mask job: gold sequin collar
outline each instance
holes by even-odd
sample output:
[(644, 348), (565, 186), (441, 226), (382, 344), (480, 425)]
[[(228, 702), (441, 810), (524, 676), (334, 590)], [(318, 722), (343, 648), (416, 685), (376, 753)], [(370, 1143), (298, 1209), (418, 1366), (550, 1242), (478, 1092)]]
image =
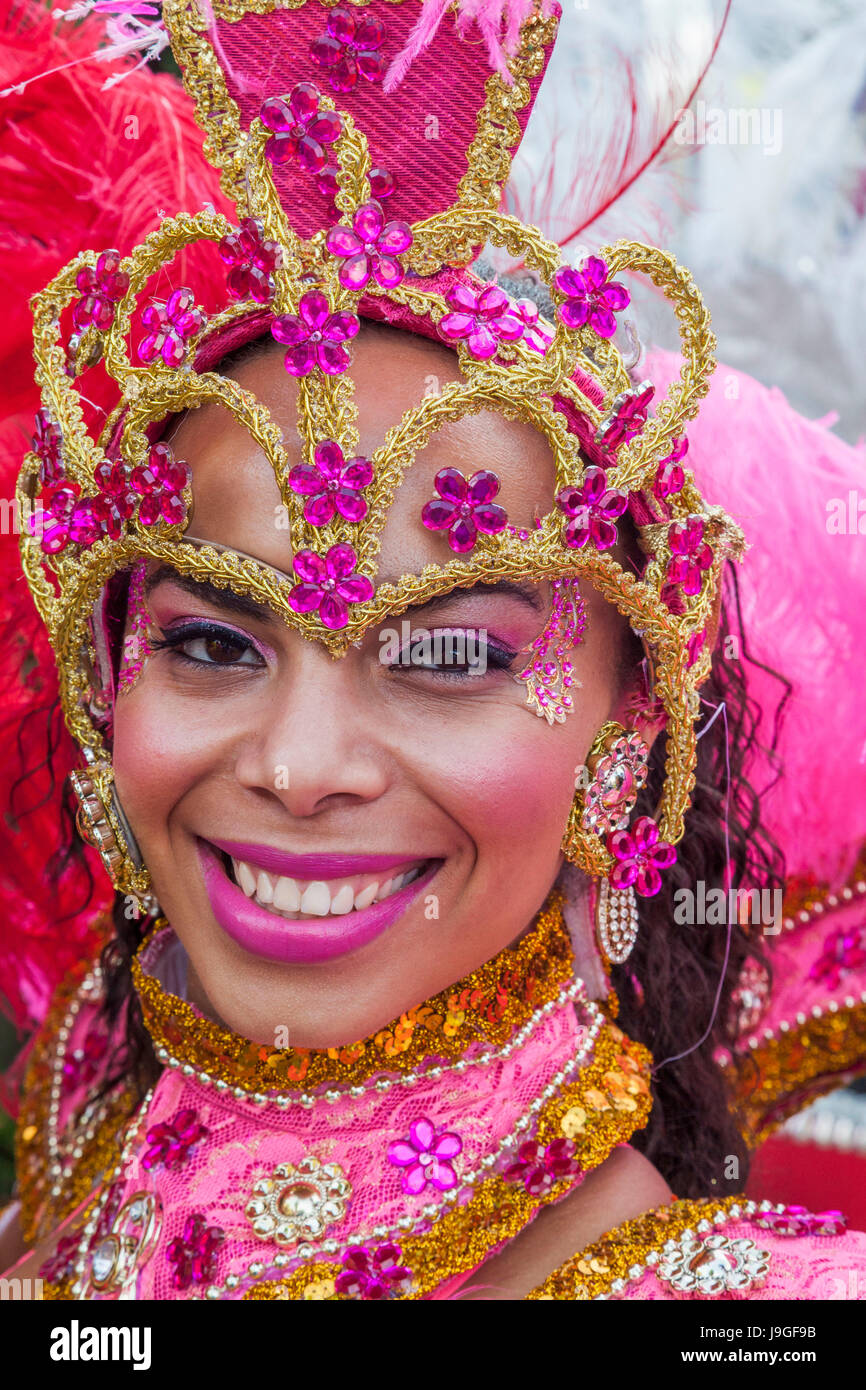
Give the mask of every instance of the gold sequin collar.
[(167, 991), (152, 974), (157, 962), (175, 937), (163, 918), (141, 946), (132, 966), (134, 984), (140, 998), (144, 1021), (161, 1058), (194, 1068), (211, 1079), (250, 1092), (309, 1091), (328, 1083), (358, 1084), (381, 1072), (405, 1073), (429, 1059), (456, 1061), (475, 1043), (503, 1044), (573, 979), (573, 950), (563, 918), (561, 893), (554, 893), (518, 945), (504, 950), (457, 983), (400, 1016), (372, 1036), (358, 1042), (327, 1049), (281, 1048), (251, 1042), (204, 1018), (193, 1006)]

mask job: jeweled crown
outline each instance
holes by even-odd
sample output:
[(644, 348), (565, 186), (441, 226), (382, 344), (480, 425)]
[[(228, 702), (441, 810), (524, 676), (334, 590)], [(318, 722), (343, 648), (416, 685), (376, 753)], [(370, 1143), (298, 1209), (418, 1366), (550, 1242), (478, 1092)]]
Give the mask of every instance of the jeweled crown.
[[(507, 73), (490, 72), (485, 53), (451, 11), (395, 91), (384, 79), (390, 58), (405, 47), (420, 9), (418, 0), (330, 6), (318, 0), (214, 0), (203, 12), (190, 0), (167, 0), (163, 15), (212, 160), (237, 208), (237, 226), (210, 208), (169, 218), (131, 254), (83, 252), (33, 301), (37, 371), (43, 406), (19, 480), (19, 506), (42, 505), (42, 524), (22, 536), (23, 568), (57, 655), (66, 721), (92, 764), (103, 756), (105, 729), (97, 687), (106, 679), (92, 616), (110, 577), (143, 556), (257, 597), (337, 656), (377, 622), (454, 586), (506, 577), (586, 575), (638, 630), (653, 657), (656, 696), (666, 709), (669, 757), (659, 825), (667, 841), (681, 837), (694, 763), (698, 687), (708, 672), (723, 563), (743, 540), (730, 518), (702, 501), (686, 463), (687, 431), (714, 366), (709, 317), (689, 273), (662, 251), (627, 241), (606, 248), (575, 269), (540, 232), (497, 210), (555, 35), (558, 17), (536, 11), (525, 22)], [(441, 534), (442, 560), (396, 582), (376, 584), (380, 539), (394, 496), (417, 454), (442, 426), (483, 408), (529, 423), (547, 439), (555, 464), (555, 504), (529, 528), (509, 524), (509, 500), (487, 469), (468, 477), (451, 468), (432, 478), (423, 523)], [(194, 539), (195, 485), (189, 468), (157, 436), (166, 417), (210, 401), (220, 401), (269, 458), (288, 514), (293, 577)], [(352, 344), (362, 316), (396, 322), (455, 346), (462, 376), (422, 399), (395, 424), (369, 459), (361, 457), (351, 370)], [(674, 306), (682, 344), (681, 377), (660, 400), (649, 383), (633, 384), (613, 337), (630, 292), (618, 277), (627, 271), (648, 277)], [(269, 331), (286, 349), (285, 368), (298, 382), (299, 461), (262, 402), (217, 369), (227, 345)], [(186, 286), (155, 302), (153, 280), (185, 247), (216, 243), (225, 273), (225, 308), (208, 318)], [(505, 249), (541, 278), (556, 311), (549, 322), (529, 299), (514, 299), (467, 268), (487, 243)], [(117, 404), (98, 431), (89, 427), (82, 404), (88, 373), (98, 362), (117, 385)], [(647, 561), (638, 575), (613, 558), (618, 519), (629, 506)], [(610, 856), (599, 839), (592, 866), (603, 872)]]

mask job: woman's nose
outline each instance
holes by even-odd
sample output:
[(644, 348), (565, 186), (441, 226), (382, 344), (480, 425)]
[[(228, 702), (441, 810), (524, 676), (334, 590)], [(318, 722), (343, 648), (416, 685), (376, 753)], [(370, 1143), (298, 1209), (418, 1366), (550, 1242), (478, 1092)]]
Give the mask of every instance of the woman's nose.
[(386, 791), (394, 764), (383, 737), (384, 727), (358, 689), (354, 672), (347, 667), (352, 655), (337, 663), (324, 653), (311, 648), (288, 677), (274, 684), (267, 707), (263, 708), (260, 726), (243, 742), (236, 759), (235, 774), (240, 784), (254, 790), (269, 790), (293, 816), (311, 816), (330, 806), (375, 800)]

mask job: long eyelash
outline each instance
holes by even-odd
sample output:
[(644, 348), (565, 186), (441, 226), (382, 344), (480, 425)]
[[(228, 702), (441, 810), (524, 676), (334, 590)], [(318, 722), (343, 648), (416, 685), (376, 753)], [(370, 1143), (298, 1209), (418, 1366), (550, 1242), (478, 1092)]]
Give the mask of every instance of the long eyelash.
[[(501, 644), (488, 641), (483, 647), (486, 654), (486, 670), (507, 670), (512, 666), (518, 654), (517, 650)], [(390, 665), (391, 670), (425, 671), (441, 679), (464, 680), (469, 678), (468, 671), (456, 665), (450, 669), (447, 662), (438, 667), (415, 665), (410, 662), (404, 663), (398, 661)]]
[(260, 660), (264, 660), (262, 654), (250, 639), (218, 624), (206, 622), (193, 623), (172, 630), (161, 638), (149, 638), (149, 645), (152, 652), (168, 649), (175, 659), (197, 668), (211, 665), (223, 669), (232, 669), (231, 663), (207, 663), (189, 655), (180, 649), (186, 643), (199, 638), (213, 638), (235, 642), (241, 651), (246, 647), (253, 651)]

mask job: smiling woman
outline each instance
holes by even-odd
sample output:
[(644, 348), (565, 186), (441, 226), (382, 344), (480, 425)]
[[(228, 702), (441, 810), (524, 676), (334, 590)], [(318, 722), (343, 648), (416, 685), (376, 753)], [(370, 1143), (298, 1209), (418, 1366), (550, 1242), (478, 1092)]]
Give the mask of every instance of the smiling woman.
[[(698, 490), (685, 439), (714, 366), (706, 313), (689, 275), (657, 250), (625, 242), (573, 268), (539, 232), (497, 212), (500, 190), (557, 30), (553, 5), (515, 13), (494, 73), (452, 12), (419, 43), (416, 0), (360, 8), (215, 4), (207, 16), (172, 0), (164, 19), (241, 221), (235, 228), (212, 208), (169, 220), (131, 255), (82, 253), (35, 301), (37, 366), (44, 399), (18, 491), (45, 519), (21, 537), (24, 571), (57, 658), (62, 711), (86, 761), (70, 777), (80, 808), (68, 856), (107, 869), (113, 893), (89, 956), (73, 930), (51, 964), (59, 990), (41, 1018), (18, 1122), (20, 1209), (3, 1234), (18, 1277), (43, 1277), (55, 1298), (360, 1299), (821, 1296), (827, 1258), (866, 1267), (866, 1246), (837, 1219), (745, 1200), (749, 1137), (861, 1054), (845, 1040), (802, 1036), (799, 1061), (761, 1054), (747, 1042), (771, 995), (769, 953), (745, 920), (673, 926), (673, 894), (781, 885), (784, 867), (748, 778), (759, 763), (758, 714), (726, 643), (742, 641), (731, 561), (744, 549), (739, 525)], [(618, 275), (645, 274), (672, 304), (682, 333), (682, 370), (651, 413), (655, 385), (633, 378), (615, 342), (630, 293)], [(417, 160), (406, 132), (445, 79), (453, 129)], [(497, 282), (471, 267), (484, 241), (518, 252), (539, 275)], [(223, 263), (193, 262), (195, 286), (158, 291), (186, 246), (215, 241)], [(14, 939), (4, 960), (27, 963), (31, 1000), (49, 981)], [(96, 425), (90, 382), (98, 369), (113, 399)]]

